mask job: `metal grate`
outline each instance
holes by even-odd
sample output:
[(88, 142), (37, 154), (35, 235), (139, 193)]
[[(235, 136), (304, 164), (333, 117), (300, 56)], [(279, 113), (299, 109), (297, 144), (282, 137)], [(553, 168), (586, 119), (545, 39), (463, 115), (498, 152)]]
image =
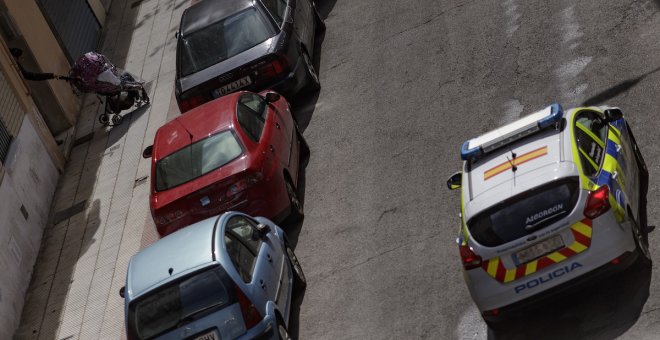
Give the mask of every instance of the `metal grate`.
[(95, 50), (101, 33), (101, 26), (86, 0), (39, 0), (37, 1), (63, 47), (71, 64), (84, 53)]
[(0, 162), (4, 163), (13, 137), (8, 130), (5, 125), (3, 121), (0, 118)]

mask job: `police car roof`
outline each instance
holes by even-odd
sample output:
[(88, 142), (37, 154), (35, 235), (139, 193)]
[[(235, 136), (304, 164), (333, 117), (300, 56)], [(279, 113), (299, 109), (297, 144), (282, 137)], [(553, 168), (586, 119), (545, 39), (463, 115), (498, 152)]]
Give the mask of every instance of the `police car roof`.
[(468, 161), (464, 163), (464, 184), (467, 179), (467, 186), (463, 186), (467, 196), (464, 200), (466, 207), (466, 215), (471, 216), (480, 211), (511, 197), (558, 178), (579, 175), (576, 165), (572, 162), (572, 158), (565, 160), (565, 155), (570, 155), (570, 143), (563, 143), (568, 137), (562, 138), (561, 134), (568, 133), (568, 129), (559, 129), (549, 128), (510, 144), (504, 148), (500, 148), (474, 161)]

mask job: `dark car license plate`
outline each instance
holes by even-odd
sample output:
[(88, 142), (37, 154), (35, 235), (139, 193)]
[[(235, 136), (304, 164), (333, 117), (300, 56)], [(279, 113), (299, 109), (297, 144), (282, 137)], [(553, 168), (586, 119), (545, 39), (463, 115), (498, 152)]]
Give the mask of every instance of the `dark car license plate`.
[(246, 86), (247, 86), (253, 83), (252, 82), (249, 76), (247, 76), (227, 84), (217, 89), (216, 92), (217, 96), (222, 96), (228, 94)]
[(213, 330), (213, 331), (205, 333), (201, 335), (195, 337), (193, 340), (220, 340), (220, 338), (216, 330)]

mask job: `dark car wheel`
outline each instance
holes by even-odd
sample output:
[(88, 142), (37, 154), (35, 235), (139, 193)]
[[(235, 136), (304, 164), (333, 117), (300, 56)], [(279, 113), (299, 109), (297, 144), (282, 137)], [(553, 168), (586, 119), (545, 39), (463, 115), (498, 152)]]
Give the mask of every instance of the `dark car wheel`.
[(324, 32), (326, 29), (326, 25), (318, 10), (318, 9), (314, 1), (312, 1), (313, 11), (314, 9), (315, 18), (316, 32), (319, 33)]
[(296, 222), (300, 220), (304, 215), (304, 211), (302, 203), (299, 199), (297, 194), (296, 189), (289, 178), (285, 178), (285, 182), (286, 188), (290, 203), (290, 213), (289, 218), (292, 222)]
[(296, 128), (296, 132), (300, 145), (300, 149), (299, 153), (300, 157), (300, 163), (302, 166), (306, 166), (309, 160), (311, 152), (309, 146), (304, 137), (297, 127)]
[(294, 289), (300, 290), (304, 290), (307, 284), (306, 279), (301, 266), (295, 254), (290, 246), (286, 245), (287, 256), (291, 265), (293, 271), (294, 279)]
[(311, 59), (307, 52), (303, 50), (302, 56), (305, 64), (306, 70), (306, 82), (307, 90), (311, 92), (318, 91), (320, 88), (320, 82), (319, 77), (314, 67)]
[(292, 338), (288, 332), (285, 325), (278, 319), (277, 326), (279, 338), (282, 340), (292, 340)]

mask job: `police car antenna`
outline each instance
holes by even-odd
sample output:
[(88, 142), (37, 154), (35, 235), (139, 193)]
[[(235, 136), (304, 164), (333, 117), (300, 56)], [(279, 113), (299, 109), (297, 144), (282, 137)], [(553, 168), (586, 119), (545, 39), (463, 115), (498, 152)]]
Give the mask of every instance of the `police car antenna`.
[(515, 153), (511, 150), (510, 150), (512, 158), (513, 159), (509, 159), (509, 158), (507, 155), (507, 160), (511, 166), (512, 171), (515, 173), (517, 170), (517, 168), (513, 161), (516, 159), (516, 153)]

